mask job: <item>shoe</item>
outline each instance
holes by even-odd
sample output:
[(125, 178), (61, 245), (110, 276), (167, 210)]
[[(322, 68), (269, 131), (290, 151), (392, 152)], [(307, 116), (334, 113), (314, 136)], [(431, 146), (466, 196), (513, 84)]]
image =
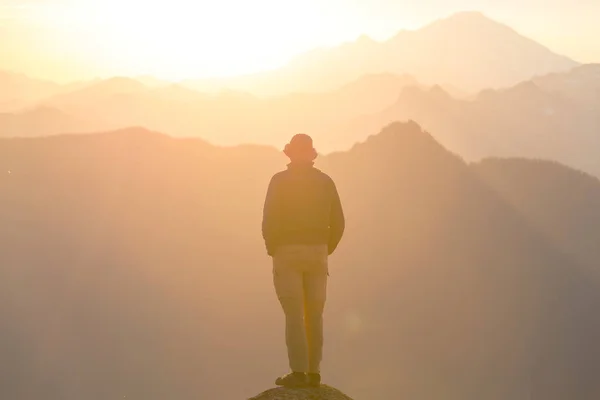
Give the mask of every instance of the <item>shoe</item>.
[(276, 379), (275, 384), (279, 386), (290, 387), (288, 388), (308, 387), (308, 379), (306, 374), (301, 372), (292, 372)]
[(307, 375), (308, 381), (308, 385), (312, 387), (320, 387), (321, 385), (321, 375), (318, 373), (308, 373)]

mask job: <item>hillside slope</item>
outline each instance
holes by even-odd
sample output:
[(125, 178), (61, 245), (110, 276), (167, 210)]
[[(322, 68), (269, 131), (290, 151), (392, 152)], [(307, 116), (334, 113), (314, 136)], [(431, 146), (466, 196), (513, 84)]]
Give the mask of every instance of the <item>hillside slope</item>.
[[(0, 343), (2, 384), (0, 391), (5, 398), (94, 399), (119, 397), (152, 399), (245, 398), (270, 386), (274, 378), (286, 370), (282, 314), (273, 291), (270, 264), (259, 233), (262, 204), (270, 175), (285, 166), (286, 159), (273, 148), (258, 146), (218, 148), (196, 139), (178, 139), (140, 129), (95, 134), (0, 140), (0, 316), (6, 325)], [(395, 123), (349, 150), (318, 159), (318, 166), (335, 178), (347, 216), (347, 233), (332, 260), (327, 312), (324, 381), (359, 398), (472, 399), (542, 398), (546, 400), (596, 399), (600, 391), (596, 373), (600, 365), (598, 309), (600, 305), (597, 260), (589, 258), (588, 247), (571, 246), (570, 235), (546, 236), (534, 222), (541, 220), (500, 193), (494, 182), (447, 150), (414, 123)], [(552, 198), (568, 187), (549, 178), (545, 191), (529, 191), (538, 209), (555, 210)], [(578, 184), (565, 167), (558, 166), (543, 173)], [(555, 223), (566, 227), (578, 211), (564, 206)], [(590, 190), (571, 192), (573, 196), (597, 196), (597, 182), (585, 178)], [(597, 225), (577, 228), (598, 238)]]

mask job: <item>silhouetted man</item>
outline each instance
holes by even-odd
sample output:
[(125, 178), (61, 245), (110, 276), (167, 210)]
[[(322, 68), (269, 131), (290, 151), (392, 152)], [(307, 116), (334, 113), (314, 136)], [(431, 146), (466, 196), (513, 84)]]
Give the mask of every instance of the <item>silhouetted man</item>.
[(277, 379), (275, 384), (288, 387), (309, 386), (319, 386), (321, 381), (320, 370), (323, 342), (323, 319), (328, 273), (328, 256), (334, 252), (342, 237), (346, 225), (339, 196), (334, 182), (328, 175), (313, 167), (317, 155), (310, 136), (297, 133), (285, 147), (284, 153), (291, 159), (287, 169), (274, 175), (269, 183), (263, 213), (262, 232), (268, 254), (273, 257), (273, 277), (275, 290), (286, 317), (286, 341), (291, 372)]

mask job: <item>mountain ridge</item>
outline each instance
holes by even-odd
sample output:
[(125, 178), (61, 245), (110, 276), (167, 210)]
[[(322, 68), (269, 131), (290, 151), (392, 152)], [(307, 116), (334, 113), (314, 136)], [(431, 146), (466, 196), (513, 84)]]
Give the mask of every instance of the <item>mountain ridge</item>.
[(600, 166), (596, 152), (599, 144), (595, 133), (600, 129), (600, 72), (595, 64), (581, 70), (580, 67), (566, 73), (554, 74), (519, 83), (511, 87), (485, 90), (470, 98), (454, 98), (442, 89), (407, 86), (400, 93), (395, 103), (375, 114), (361, 116), (332, 129), (330, 137), (335, 138), (337, 147), (348, 148), (366, 132), (372, 132), (394, 120), (416, 120), (427, 130), (435, 133), (437, 139), (447, 148), (460, 154), (471, 162), (488, 157), (519, 157), (552, 159), (600, 177)]
[[(324, 87), (329, 90), (343, 82), (353, 80), (364, 74), (385, 72), (410, 73), (425, 84), (451, 84), (469, 92), (480, 90), (484, 88), (508, 86), (535, 76), (570, 69), (580, 64), (564, 56), (556, 54), (533, 40), (525, 37), (506, 25), (496, 22), (480, 12), (455, 13), (432, 22), (416, 30), (403, 30), (392, 38), (379, 42), (362, 35), (355, 40), (335, 46), (318, 48), (296, 56), (285, 67), (266, 73), (259, 73), (225, 80), (223, 84), (271, 95), (285, 91), (322, 91)], [(188, 81), (184, 83), (197, 88), (202, 87), (202, 81)], [(474, 26), (477, 32), (473, 34)]]
[[(0, 302), (0, 315), (8, 327), (0, 340), (0, 349), (11, 349), (12, 362), (5, 368), (7, 379), (0, 391), (17, 398), (44, 398), (48, 400), (123, 396), (153, 400), (168, 398), (245, 398), (264, 389), (286, 366), (283, 327), (260, 232), (262, 204), (270, 176), (287, 164), (281, 149), (255, 146), (224, 148), (136, 128), (128, 132), (21, 139), (0, 139), (0, 265), (0, 293), (11, 301)], [(352, 150), (318, 157), (316, 166), (333, 176), (347, 214), (347, 233), (330, 263), (331, 281), (326, 312), (327, 355), (322, 371), (326, 382), (362, 398), (458, 398), (466, 400), (519, 398), (528, 393), (549, 400), (577, 399), (594, 400), (600, 392), (596, 375), (600, 355), (595, 344), (600, 331), (595, 315), (600, 302), (597, 263), (589, 246), (544, 236), (544, 226), (578, 226), (573, 240), (587, 233), (580, 221), (597, 220), (599, 208), (589, 207), (584, 214), (574, 214), (578, 201), (555, 208), (558, 190), (568, 190), (568, 197), (599, 203), (597, 183), (553, 185), (556, 170), (549, 170), (546, 191), (514, 192), (511, 198), (531, 198), (519, 204), (503, 196), (513, 187), (523, 187), (501, 166), (499, 176), (510, 184), (499, 186), (497, 175), (477, 174), (471, 166), (443, 147), (416, 123), (392, 124)], [(527, 215), (529, 203), (547, 211)], [(597, 237), (597, 225), (591, 224), (587, 236)], [(261, 327), (239, 335), (242, 326)], [(253, 298), (252, 312), (244, 313), (249, 298)]]

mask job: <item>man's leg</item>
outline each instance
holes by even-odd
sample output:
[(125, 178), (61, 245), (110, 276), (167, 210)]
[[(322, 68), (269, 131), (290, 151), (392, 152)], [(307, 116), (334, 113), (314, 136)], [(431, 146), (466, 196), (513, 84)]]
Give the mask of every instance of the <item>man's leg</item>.
[(326, 246), (312, 246), (310, 249), (310, 263), (304, 275), (305, 326), (308, 345), (308, 373), (320, 374), (320, 364), (322, 359), (323, 345), (323, 315), (326, 298), (326, 294), (328, 273), (328, 255)]
[(307, 341), (304, 323), (303, 284), (303, 280), (302, 273), (298, 265), (299, 259), (296, 248), (287, 246), (279, 249), (273, 258), (273, 276), (275, 288), (278, 298), (285, 314), (286, 322), (286, 342), (288, 353), (289, 364), (292, 371), (306, 373), (308, 370), (308, 350)]

